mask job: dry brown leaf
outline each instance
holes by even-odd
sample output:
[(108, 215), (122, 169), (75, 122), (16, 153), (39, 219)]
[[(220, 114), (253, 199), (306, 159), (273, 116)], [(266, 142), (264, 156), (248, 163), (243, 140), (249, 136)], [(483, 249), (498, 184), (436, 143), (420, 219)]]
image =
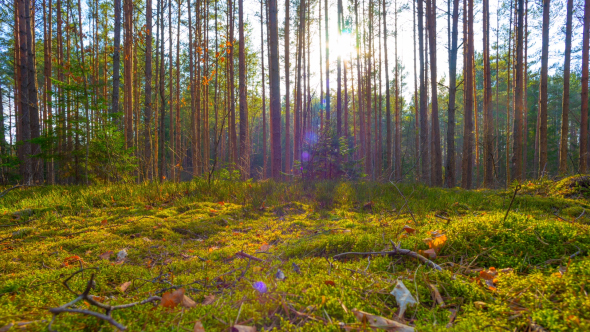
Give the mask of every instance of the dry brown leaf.
[(194, 325), (193, 330), (193, 332), (206, 332), (203, 325), (200, 320), (197, 320)]
[(409, 234), (413, 234), (417, 231), (415, 229), (407, 225), (406, 224), (403, 228), (404, 231)]
[(203, 301), (202, 304), (205, 305), (209, 305), (215, 302), (215, 296), (214, 294), (210, 294), (205, 296)]
[(119, 290), (124, 293), (132, 283), (133, 282), (129, 281), (124, 283), (119, 286)]
[(257, 332), (256, 327), (240, 325), (235, 325), (231, 327), (231, 332)]
[(429, 284), (429, 285), (433, 292), (435, 301), (441, 306), (439, 307), (444, 307), (445, 305), (445, 304), (440, 293), (437, 288), (436, 285), (432, 284)]
[(269, 250), (270, 249), (270, 245), (266, 244), (263, 244), (259, 249), (260, 252), (265, 252)]
[(181, 305), (186, 308), (192, 308), (196, 307), (196, 302), (192, 300), (192, 299), (185, 295), (184, 294), (182, 300)]
[(113, 254), (113, 251), (108, 251), (98, 256), (101, 259), (105, 260), (109, 260), (111, 255)]
[(162, 295), (161, 306), (168, 308), (174, 308), (183, 301), (184, 295), (184, 289), (182, 288), (174, 291), (168, 292), (167, 292)]
[(368, 325), (373, 328), (378, 328), (383, 329), (388, 331), (403, 332), (413, 332), (414, 328), (410, 326), (379, 316), (371, 314), (361, 311), (355, 309), (353, 312), (356, 317), (360, 322)]

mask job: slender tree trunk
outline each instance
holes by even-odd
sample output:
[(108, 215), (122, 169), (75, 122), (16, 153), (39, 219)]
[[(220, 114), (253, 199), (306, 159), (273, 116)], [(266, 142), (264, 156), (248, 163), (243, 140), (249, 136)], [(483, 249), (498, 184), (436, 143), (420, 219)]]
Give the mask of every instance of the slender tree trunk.
[(164, 0), (160, 0), (161, 5), (160, 8), (160, 29), (161, 33), (160, 44), (160, 62), (159, 66), (160, 72), (159, 77), (160, 103), (159, 139), (160, 171), (159, 178), (161, 183), (165, 179), (166, 173), (166, 166), (165, 131), (166, 96), (165, 95), (165, 75), (164, 60), (165, 56), (164, 51), (164, 33), (165, 35), (164, 26), (164, 6), (165, 8)]
[(523, 111), (522, 97), (523, 91), (523, 49), (524, 17), (524, 0), (517, 0), (517, 15), (516, 24), (517, 28), (516, 35), (516, 71), (515, 82), (514, 109), (513, 140), (512, 170), (511, 171), (513, 180), (523, 181), (522, 170), (522, 148), (523, 142), (522, 138)]
[[(387, 44), (387, 13), (385, 0), (382, 0), (383, 29), (385, 70), (385, 85), (386, 129), (386, 173), (388, 177), (394, 169), (393, 164), (393, 151), (392, 142), (393, 144), (392, 135), (392, 129), (391, 106), (390, 98), (389, 79), (388, 53)], [(396, 51), (397, 49), (397, 29), (394, 33), (396, 40)], [(396, 60), (396, 73), (397, 75), (397, 57)], [(395, 18), (397, 19), (397, 12), (395, 12)], [(397, 1), (395, 1), (396, 7), (397, 10)], [(398, 180), (396, 176), (395, 178), (396, 182)], [(397, 20), (395, 22), (397, 28)], [(396, 106), (397, 104), (397, 97), (396, 99)], [(397, 128), (397, 121), (396, 123), (396, 130)], [(397, 116), (397, 111), (395, 115)], [(397, 147), (397, 140), (396, 145)]]
[(492, 92), (491, 79), (490, 56), (489, 52), (490, 38), (489, 28), (490, 24), (489, 19), (489, 0), (483, 0), (483, 33), (484, 37), (483, 52), (484, 78), (483, 117), (484, 115), (484, 187), (489, 188), (493, 187), (493, 128), (492, 105)]
[(527, 96), (528, 74), (528, 0), (525, 0), (525, 8), (524, 12), (525, 17), (524, 26), (524, 46), (523, 85), (523, 91), (522, 95), (523, 113), (523, 157), (522, 168), (523, 180), (526, 180), (527, 176), (527, 172), (528, 136), (528, 113)]
[(119, 113), (119, 94), (120, 72), (120, 42), (121, 20), (121, 0), (114, 0), (115, 21), (114, 26), (114, 41), (113, 64), (113, 89), (112, 96), (111, 113)]
[[(35, 22), (35, 9), (30, 0), (25, 1), (25, 8), (28, 14), (26, 31), (27, 37), (28, 51), (27, 55), (28, 61), (28, 66), (27, 64), (29, 78), (28, 95), (29, 104), (30, 122), (31, 140), (36, 140), (40, 135), (40, 123), (38, 97), (38, 89), (36, 75), (36, 63), (35, 36), (34, 32)], [(33, 181), (40, 184), (43, 180), (43, 165), (39, 157), (33, 157), (32, 161)], [(31, 142), (31, 153), (33, 156), (37, 156), (42, 152), (39, 144)]]
[(262, 178), (266, 180), (268, 173), (267, 140), (268, 142), (267, 134), (267, 130), (266, 103), (266, 81), (264, 59), (264, 17), (265, 9), (262, 7), (266, 0), (260, 0), (260, 11), (261, 19), (260, 23), (261, 27), (261, 56), (262, 90), (262, 104), (263, 138), (262, 146), (263, 162), (263, 169)]
[(456, 182), (456, 175), (455, 171), (456, 167), (455, 150), (455, 119), (456, 107), (455, 107), (457, 87), (456, 82), (457, 56), (458, 50), (458, 28), (459, 6), (459, 0), (453, 0), (452, 24), (452, 28), (449, 51), (449, 97), (448, 114), (447, 137), (447, 154), (445, 178), (447, 183), (447, 187), (451, 188), (455, 186)]
[(30, 116), (31, 110), (29, 96), (29, 84), (30, 86), (28, 71), (28, 58), (29, 46), (27, 40), (27, 24), (30, 28), (28, 10), (29, 0), (18, 0), (18, 19), (19, 35), (19, 67), (20, 85), (19, 89), (20, 115), (20, 142), (22, 142), (21, 153), (21, 159), (23, 162), (21, 169), (21, 176), (24, 184), (31, 184), (33, 180), (33, 168), (31, 156), (31, 143)]
[(473, 129), (473, 79), (472, 75), (473, 58), (472, 56), (474, 47), (473, 42), (473, 0), (464, 0), (467, 4), (468, 12), (465, 13), (466, 15), (467, 26), (463, 26), (466, 30), (467, 40), (464, 40), (465, 58), (464, 70), (465, 74), (464, 85), (464, 139), (463, 148), (462, 171), (462, 188), (467, 189), (472, 188), (473, 164), (473, 150), (474, 144), (473, 140), (474, 136)]
[(429, 26), (430, 56), (431, 82), (432, 128), (432, 134), (433, 150), (432, 152), (434, 161), (432, 167), (434, 167), (433, 173), (433, 181), (432, 185), (437, 186), (442, 186), (443, 182), (442, 171), (442, 157), (438, 110), (438, 96), (437, 87), (438, 83), (437, 76), (437, 64), (436, 41), (436, 0), (427, 0), (427, 7), (428, 12), (427, 17), (429, 21), (428, 26)]
[(430, 171), (428, 153), (428, 134), (427, 111), (427, 104), (426, 87), (424, 47), (425, 43), (424, 38), (424, 17), (423, 0), (418, 0), (418, 24), (419, 46), (420, 78), (420, 113), (420, 149), (421, 171), (421, 181), (426, 184), (429, 184), (430, 175)]
[(180, 32), (181, 10), (182, 0), (177, 0), (178, 9), (177, 13), (178, 17), (177, 22), (176, 49), (176, 105), (175, 128), (175, 158), (172, 159), (172, 161), (176, 160), (176, 165), (172, 167), (176, 172), (174, 179), (174, 181), (179, 182), (181, 173), (182, 159), (183, 151), (181, 147), (180, 117)]
[(549, 17), (550, 11), (550, 0), (543, 0), (543, 12), (542, 35), (541, 69), (540, 83), (539, 112), (540, 117), (539, 130), (539, 176), (543, 176), (546, 174), (547, 154), (547, 112), (548, 94), (547, 90), (548, 72), (549, 30), (550, 19)]
[(132, 105), (133, 69), (133, 5), (132, 0), (123, 0), (124, 4), (123, 8), (125, 17), (124, 24), (125, 35), (124, 56), (124, 96), (125, 132), (126, 148), (133, 148), (133, 120)]
[(290, 6), (290, 0), (285, 0), (285, 11), (284, 44), (285, 44), (284, 48), (285, 56), (284, 54), (285, 70), (285, 149), (285, 156), (284, 169), (285, 173), (289, 174), (292, 166), (292, 162), (291, 139), (290, 135), (291, 131), (290, 97), (291, 92), (290, 87), (290, 48), (290, 12), (289, 14)]
[(277, 0), (269, 0), (269, 21), (268, 19), (270, 36), (269, 35), (270, 57), (269, 71), (271, 79), (270, 90), (270, 103), (271, 111), (272, 133), (272, 149), (271, 153), (272, 157), (272, 174), (275, 181), (280, 180), (281, 160), (281, 143), (280, 122), (281, 118), (280, 109), (280, 84), (279, 65), (278, 42), (277, 2)]
[(568, 151), (567, 146), (569, 130), (569, 119), (570, 77), (571, 46), (572, 21), (573, 5), (573, 0), (568, 0), (567, 3), (566, 17), (565, 56), (564, 64), (563, 83), (562, 111), (561, 124), (560, 148), (559, 151), (559, 174), (564, 175), (568, 172), (567, 161), (567, 155)]
[(582, 66), (581, 89), (581, 112), (580, 145), (580, 151), (579, 172), (583, 174), (587, 172), (588, 162), (587, 164), (588, 150), (588, 94), (589, 72), (589, 64), (590, 18), (590, 1), (585, 0), (584, 7), (583, 33), (582, 52)]
[[(46, 28), (45, 36), (44, 67), (44, 76), (45, 80), (44, 95), (44, 104), (46, 115), (46, 134), (49, 138), (53, 136), (52, 95), (52, 79), (51, 81), (52, 73), (52, 29), (53, 11), (52, 0), (48, 0), (48, 13), (45, 17), (44, 21), (45, 21), (44, 25)], [(47, 182), (51, 185), (55, 184), (54, 163), (52, 157), (47, 164)], [(53, 151), (50, 147), (49, 154), (53, 154)], [(45, 8), (45, 0), (44, 0), (43, 4)], [(44, 15), (46, 11), (44, 7)], [(4, 121), (0, 121), (1, 125)], [(4, 139), (4, 135), (0, 136)]]
[[(337, 122), (336, 127), (337, 131), (337, 135), (339, 138), (342, 134), (342, 106), (341, 75), (341, 55), (338, 53), (337, 62)], [(337, 5), (337, 11), (338, 37), (340, 38), (342, 34), (342, 26), (344, 23), (342, 19), (342, 10), (343, 12), (342, 4), (342, 0), (338, 0)]]
[(243, 9), (243, 0), (238, 0), (239, 22), (239, 93), (240, 103), (239, 107), (240, 119), (240, 149), (242, 177), (245, 180), (250, 177), (250, 163), (248, 141), (248, 112), (247, 99), (246, 76), (245, 44)]
[(415, 123), (414, 122), (415, 132), (415, 152), (416, 178), (417, 182), (420, 178), (422, 173), (421, 169), (420, 156), (421, 156), (420, 149), (420, 128), (419, 124), (420, 114), (420, 107), (418, 103), (418, 84), (416, 46), (416, 4), (418, 0), (413, 0), (413, 41), (414, 41), (413, 45), (414, 57), (413, 55), (414, 69), (414, 107), (415, 113), (414, 117)]
[[(148, 180), (152, 180), (153, 171), (151, 165), (152, 165), (151, 148), (151, 133), (152, 99), (152, 30), (153, 26), (152, 19), (152, 0), (146, 0), (146, 28), (147, 28), (145, 40), (146, 47), (145, 54), (145, 105), (144, 140), (144, 161), (146, 164), (146, 176)], [(192, 73), (192, 66), (190, 69)], [(193, 40), (190, 36), (189, 39)], [(192, 80), (192, 75), (191, 76), (191, 82)]]
[(331, 95), (329, 85), (329, 34), (328, 19), (329, 21), (328, 14), (328, 0), (325, 0), (325, 44), (326, 62), (325, 60), (326, 82), (326, 123), (329, 127), (330, 117), (330, 100)]

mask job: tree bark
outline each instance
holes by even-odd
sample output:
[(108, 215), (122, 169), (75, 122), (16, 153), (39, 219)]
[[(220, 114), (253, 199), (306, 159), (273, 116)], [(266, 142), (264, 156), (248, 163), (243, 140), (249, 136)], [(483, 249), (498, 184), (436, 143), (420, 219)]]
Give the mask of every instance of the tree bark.
[(543, 176), (546, 174), (547, 154), (547, 112), (548, 94), (547, 90), (548, 72), (548, 59), (549, 37), (549, 28), (550, 20), (549, 16), (550, 12), (550, 0), (543, 0), (543, 12), (542, 35), (541, 71), (540, 84), (539, 112), (540, 116), (539, 131), (539, 176)]
[(449, 50), (449, 95), (448, 114), (447, 137), (447, 151), (445, 173), (445, 179), (448, 187), (451, 188), (455, 186), (456, 182), (456, 175), (455, 171), (456, 167), (455, 150), (455, 121), (456, 105), (455, 107), (457, 89), (456, 80), (457, 59), (458, 47), (458, 28), (459, 6), (459, 0), (453, 0), (452, 27)]
[(247, 98), (246, 75), (245, 44), (243, 9), (243, 0), (238, 0), (239, 22), (239, 93), (240, 103), (239, 107), (240, 119), (240, 149), (242, 177), (245, 180), (250, 177), (250, 163), (248, 141), (248, 111)]
[(432, 153), (434, 162), (432, 166), (434, 169), (432, 173), (433, 177), (432, 186), (442, 186), (443, 182), (442, 173), (442, 158), (438, 108), (437, 77), (436, 29), (436, 0), (427, 0), (428, 15), (427, 13), (429, 30), (430, 52), (431, 86), (432, 124), (432, 140), (433, 149)]
[(561, 129), (559, 157), (559, 173), (562, 175), (566, 174), (568, 170), (567, 163), (567, 155), (568, 151), (567, 146), (569, 130), (569, 119), (570, 77), (571, 45), (572, 22), (573, 4), (573, 0), (568, 0), (567, 3), (566, 17), (565, 50), (564, 70), (563, 77), (563, 89), (562, 106)]
[(119, 95), (120, 73), (120, 42), (121, 20), (121, 0), (114, 0), (115, 21), (114, 26), (114, 41), (113, 64), (113, 87), (112, 94), (111, 113), (119, 113)]
[(472, 189), (473, 163), (473, 149), (474, 145), (473, 120), (473, 78), (472, 74), (473, 60), (473, 51), (474, 47), (473, 42), (473, 0), (464, 0), (467, 4), (468, 11), (466, 15), (467, 26), (465, 26), (467, 38), (464, 42), (465, 61), (464, 98), (464, 139), (463, 148), (462, 171), (462, 187), (465, 189)]
[(523, 142), (522, 138), (523, 134), (523, 106), (522, 102), (523, 86), (523, 49), (524, 17), (524, 0), (517, 0), (517, 15), (516, 24), (517, 28), (516, 35), (516, 72), (515, 81), (514, 110), (513, 137), (513, 145), (512, 168), (511, 172), (513, 180), (519, 181), (523, 181), (522, 170), (522, 150)]
[(582, 66), (581, 89), (581, 112), (580, 145), (580, 151), (579, 172), (583, 174), (587, 172), (588, 142), (588, 93), (589, 71), (589, 64), (590, 18), (590, 0), (585, 0), (584, 7), (583, 33), (582, 52)]
[[(152, 180), (153, 170), (151, 166), (152, 165), (151, 148), (151, 138), (152, 94), (152, 29), (153, 25), (152, 20), (152, 0), (146, 0), (146, 26), (147, 28), (145, 40), (146, 45), (145, 56), (145, 104), (144, 142), (144, 162), (146, 165), (146, 176), (148, 180)], [(190, 19), (190, 9), (189, 11), (189, 21)], [(192, 74), (192, 66), (190, 69)], [(189, 39), (193, 40), (190, 36)], [(192, 75), (191, 76), (191, 83), (192, 81)], [(192, 58), (192, 52), (191, 54), (191, 60)]]
[(273, 179), (277, 182), (281, 177), (280, 173), (281, 167), (281, 136), (280, 123), (281, 119), (280, 108), (280, 84), (279, 65), (278, 42), (277, 2), (277, 0), (268, 0), (269, 14), (269, 20), (268, 18), (270, 37), (269, 35), (270, 57), (269, 69), (271, 81), (270, 88), (270, 103), (271, 111), (272, 133), (272, 162), (271, 166)]

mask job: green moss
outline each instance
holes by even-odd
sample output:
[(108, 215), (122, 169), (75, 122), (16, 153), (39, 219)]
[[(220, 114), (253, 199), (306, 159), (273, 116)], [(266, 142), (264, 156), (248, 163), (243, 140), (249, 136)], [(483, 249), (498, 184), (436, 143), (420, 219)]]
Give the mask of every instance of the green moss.
[[(17, 321), (36, 321), (27, 328), (42, 331), (51, 317), (48, 308), (57, 307), (74, 299), (61, 282), (80, 267), (97, 267), (92, 295), (104, 297), (108, 304), (121, 304), (140, 301), (171, 285), (183, 285), (188, 295), (198, 303), (196, 308), (171, 310), (148, 304), (114, 312), (113, 317), (132, 331), (170, 331), (179, 326), (190, 330), (195, 320), (201, 320), (208, 331), (225, 331), (240, 313), (239, 323), (258, 326), (258, 330), (304, 331), (341, 331), (340, 324), (356, 324), (353, 308), (389, 318), (397, 315), (398, 304), (390, 292), (400, 277), (421, 303), (406, 310), (405, 321), (420, 331), (445, 331), (453, 309), (460, 308), (451, 329), (457, 331), (497, 329), (527, 329), (531, 321), (552, 331), (585, 331), (590, 329), (590, 260), (587, 255), (590, 245), (587, 213), (574, 222), (558, 219), (554, 212), (568, 220), (576, 218), (589, 206), (585, 197), (552, 194), (547, 179), (521, 189), (507, 218), (503, 220), (514, 191), (471, 191), (399, 185), (408, 203), (391, 184), (363, 183), (247, 183), (219, 181), (210, 186), (199, 180), (189, 183), (25, 188), (14, 190), (0, 200), (0, 269), (0, 326)], [(429, 249), (425, 241), (437, 229), (449, 237), (434, 261), (445, 269), (439, 273), (408, 257), (374, 256), (370, 259), (353, 256), (334, 261), (332, 256), (342, 252), (391, 250), (392, 242), (416, 251)], [(62, 314), (55, 321), (56, 330), (110, 330), (108, 324), (88, 315)], [(477, 280), (479, 270), (490, 267), (515, 269), (498, 277), (495, 290), (490, 290)], [(81, 292), (90, 276), (90, 270), (71, 279), (70, 288)], [(447, 306), (442, 308), (433, 301), (431, 284), (437, 287)], [(270, 292), (260, 295), (252, 286), (253, 281), (264, 281)], [(260, 258), (260, 262), (235, 258), (239, 250)], [(128, 259), (122, 264), (114, 263), (118, 252), (125, 248)], [(213, 294), (217, 300), (211, 305), (200, 304), (206, 295)], [(128, 280), (133, 283), (124, 294), (116, 288)], [(287, 275), (285, 280), (274, 279), (278, 267)], [(13, 217), (16, 211), (33, 210), (32, 215)], [(413, 235), (403, 231), (404, 224), (416, 229)], [(373, 209), (362, 209), (366, 202), (373, 202)], [(298, 265), (302, 274), (293, 271), (293, 263)]]

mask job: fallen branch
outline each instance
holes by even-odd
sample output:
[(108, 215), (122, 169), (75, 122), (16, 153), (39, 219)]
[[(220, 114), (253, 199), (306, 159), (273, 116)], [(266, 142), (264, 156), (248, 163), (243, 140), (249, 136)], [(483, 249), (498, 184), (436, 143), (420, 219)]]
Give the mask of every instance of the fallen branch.
[(505, 222), (508, 215), (510, 211), (516, 195), (519, 190), (521, 189), (521, 185), (517, 185), (516, 187), (510, 203), (505, 215), (504, 219), (504, 223)]
[(333, 256), (334, 260), (335, 259), (348, 255), (359, 255), (363, 256), (374, 255), (391, 255), (389, 256), (398, 255), (403, 255), (411, 257), (416, 259), (427, 265), (435, 270), (442, 271), (442, 268), (437, 264), (423, 256), (415, 252), (408, 249), (394, 248), (393, 251), (369, 252), (349, 252), (343, 253)]
[(247, 258), (255, 261), (262, 262), (263, 262), (263, 260), (257, 257), (247, 254), (242, 251), (239, 252), (234, 255), (241, 258)]
[[(161, 297), (157, 296), (152, 296), (144, 300), (137, 302), (115, 306), (107, 305), (100, 302), (96, 301), (94, 296), (89, 294), (94, 285), (94, 272), (91, 276), (83, 293), (81, 294), (77, 294), (71, 289), (67, 283), (72, 277), (88, 269), (80, 269), (63, 281), (63, 283), (68, 290), (77, 296), (75, 299), (59, 307), (48, 309), (54, 315), (48, 326), (48, 331), (54, 331), (52, 325), (59, 314), (67, 312), (72, 313), (77, 313), (92, 316), (105, 321), (122, 331), (126, 330), (127, 328), (112, 318), (111, 313), (115, 310), (127, 308), (157, 301), (161, 301)], [(75, 304), (83, 300), (93, 306), (99, 307), (101, 309), (105, 310), (105, 314), (90, 310), (70, 308)]]

